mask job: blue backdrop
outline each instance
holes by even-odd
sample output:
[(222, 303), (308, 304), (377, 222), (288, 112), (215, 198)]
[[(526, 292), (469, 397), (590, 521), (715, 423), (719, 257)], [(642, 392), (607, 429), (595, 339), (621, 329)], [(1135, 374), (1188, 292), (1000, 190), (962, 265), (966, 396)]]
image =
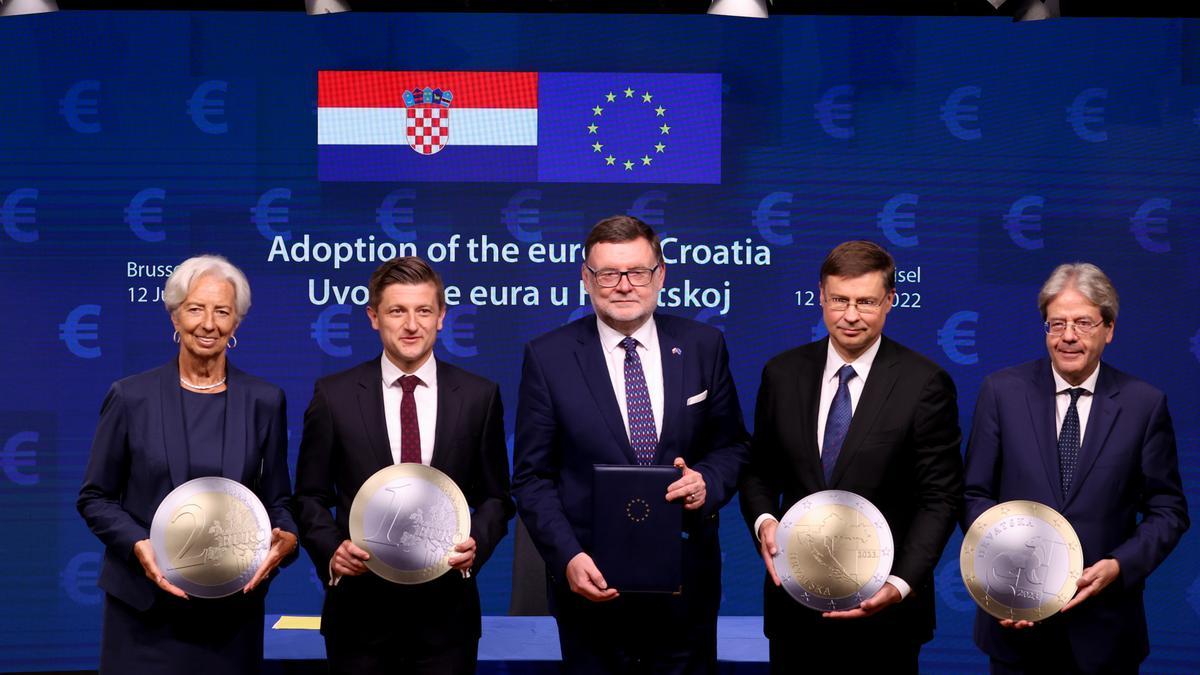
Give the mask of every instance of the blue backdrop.
[[(381, 255), (407, 247), (431, 258), (458, 294), (438, 343), (437, 356), (501, 382), (511, 435), (522, 343), (587, 310), (571, 248), (597, 219), (620, 212), (639, 216), (668, 237), (666, 310), (723, 327), (744, 411), (752, 411), (760, 368), (772, 354), (823, 335), (816, 295), (817, 269), (827, 249), (846, 238), (872, 238), (891, 249), (903, 274), (886, 332), (944, 365), (958, 383), (964, 433), (984, 374), (1045, 354), (1035, 291), (1057, 262), (1089, 259), (1107, 270), (1121, 293), (1123, 307), (1106, 360), (1167, 390), (1178, 433), (1182, 473), (1195, 518), (1200, 469), (1197, 375), (1200, 371), (1200, 283), (1200, 21), (1066, 20), (1016, 25), (1002, 19), (782, 17), (758, 22), (699, 16), (340, 15), (63, 12), (0, 20), (0, 350), (7, 390), (0, 404), (0, 665), (10, 669), (84, 669), (97, 663), (101, 594), (95, 585), (101, 549), (73, 508), (101, 398), (112, 380), (165, 362), (176, 352), (159, 294), (168, 266), (199, 252), (222, 252), (248, 272), (255, 299), (231, 358), (240, 366), (286, 389), (293, 464), (313, 380), (376, 355), (380, 346), (362, 310), (365, 281)], [(555, 170), (484, 183), (448, 172), (409, 182), (318, 181), (318, 70), (571, 73), (579, 91), (541, 91), (542, 127), (566, 129), (553, 139), (537, 138), (537, 159)], [(1148, 583), (1152, 651), (1147, 671), (1180, 673), (1200, 670), (1200, 543), (1191, 533)], [(923, 671), (964, 673), (985, 664), (969, 639), (973, 605), (959, 579), (956, 534), (937, 570), (939, 627), (923, 658)], [(724, 614), (761, 614), (761, 565), (734, 507), (724, 513)], [(269, 612), (317, 613), (322, 593), (309, 561), (302, 558), (273, 583)], [(510, 596), (511, 536), (479, 577), (486, 614), (505, 614)], [(619, 128), (610, 138), (637, 147), (603, 167), (591, 137)], [(679, 131), (632, 125), (625, 89), (654, 100), (636, 111)], [(687, 126), (691, 145), (672, 145)]]

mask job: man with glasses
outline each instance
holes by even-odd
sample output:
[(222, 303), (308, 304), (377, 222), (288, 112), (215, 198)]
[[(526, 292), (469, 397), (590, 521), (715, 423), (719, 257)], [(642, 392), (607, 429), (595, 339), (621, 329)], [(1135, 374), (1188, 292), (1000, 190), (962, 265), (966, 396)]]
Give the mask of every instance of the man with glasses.
[[(764, 632), (769, 639), (771, 671), (917, 673), (920, 646), (932, 638), (934, 623), (933, 571), (960, 513), (962, 490), (961, 438), (954, 383), (937, 364), (882, 335), (885, 320), (894, 302), (895, 263), (887, 251), (868, 241), (849, 241), (830, 251), (820, 270), (821, 305), (829, 337), (779, 354), (765, 365), (757, 401), (751, 456), (740, 483), (741, 510), (757, 541), (767, 572), (764, 595)], [(808, 495), (827, 489), (850, 491), (870, 500), (885, 516), (895, 543), (892, 573), (878, 592), (853, 609), (821, 613), (804, 607), (787, 596), (771, 560), (778, 549), (778, 521), (791, 506)]]
[(1142, 593), (1145, 580), (1176, 545), (1190, 523), (1179, 473), (1174, 433), (1163, 392), (1100, 361), (1102, 353), (1113, 338), (1118, 309), (1118, 294), (1107, 276), (1094, 264), (1060, 264), (1044, 284), (1038, 297), (1049, 357), (990, 374), (981, 386), (966, 456), (966, 528), (985, 510), (998, 503), (1022, 498), (1051, 506), (1068, 520), (1081, 540), (1085, 567), (1074, 596), (1059, 613), (1036, 625), (1028, 621), (999, 621), (979, 610), (975, 622), (975, 641), (990, 658), (992, 673), (1136, 673), (1149, 651)]
[[(716, 673), (716, 618), (720, 600), (720, 554), (717, 512), (731, 499), (749, 445), (721, 331), (711, 326), (654, 312), (666, 274), (658, 236), (643, 221), (616, 215), (596, 223), (586, 240), (582, 279), (596, 313), (535, 338), (526, 346), (516, 424), (513, 485), (519, 512), (550, 574), (550, 599), (558, 624), (564, 669), (572, 673)], [(683, 502), (683, 594), (638, 595), (610, 586), (593, 559), (592, 475), (596, 464), (675, 465), (683, 476), (668, 486), (662, 500)]]

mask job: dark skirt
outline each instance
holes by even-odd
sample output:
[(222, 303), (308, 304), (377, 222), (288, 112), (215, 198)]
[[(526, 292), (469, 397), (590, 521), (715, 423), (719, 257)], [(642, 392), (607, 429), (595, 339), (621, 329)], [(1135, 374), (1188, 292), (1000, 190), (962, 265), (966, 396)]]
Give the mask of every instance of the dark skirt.
[(163, 675), (254, 674), (263, 671), (263, 649), (264, 589), (260, 588), (248, 596), (239, 592), (226, 598), (209, 600), (192, 598), (185, 601), (157, 590), (155, 603), (148, 611), (141, 612), (106, 593), (101, 646), (100, 673), (107, 675)]

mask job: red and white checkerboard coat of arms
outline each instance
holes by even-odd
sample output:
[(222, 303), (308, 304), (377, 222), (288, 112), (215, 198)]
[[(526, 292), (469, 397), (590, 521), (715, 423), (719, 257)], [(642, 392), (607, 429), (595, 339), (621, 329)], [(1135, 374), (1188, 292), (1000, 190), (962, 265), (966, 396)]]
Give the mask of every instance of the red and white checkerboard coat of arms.
[(419, 106), (406, 108), (406, 139), (412, 149), (423, 155), (431, 155), (435, 154), (445, 147), (449, 137), (449, 109), (438, 105), (417, 105)]

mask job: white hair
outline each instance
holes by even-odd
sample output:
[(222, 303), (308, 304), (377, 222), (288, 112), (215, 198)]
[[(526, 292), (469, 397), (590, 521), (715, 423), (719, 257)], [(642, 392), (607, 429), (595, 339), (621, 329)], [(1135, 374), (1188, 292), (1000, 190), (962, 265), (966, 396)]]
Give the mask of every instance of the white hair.
[(1100, 268), (1090, 263), (1077, 262), (1059, 265), (1045, 282), (1038, 296), (1038, 304), (1043, 320), (1047, 318), (1047, 306), (1055, 297), (1068, 288), (1073, 288), (1099, 308), (1103, 322), (1110, 324), (1118, 317), (1119, 301), (1117, 292), (1111, 281)]
[(177, 265), (165, 283), (163, 294), (164, 303), (168, 313), (173, 314), (185, 300), (193, 284), (200, 278), (207, 275), (230, 282), (234, 288), (236, 320), (240, 323), (249, 310), (251, 303), (251, 294), (248, 280), (242, 271), (221, 255), (198, 255), (190, 258)]

